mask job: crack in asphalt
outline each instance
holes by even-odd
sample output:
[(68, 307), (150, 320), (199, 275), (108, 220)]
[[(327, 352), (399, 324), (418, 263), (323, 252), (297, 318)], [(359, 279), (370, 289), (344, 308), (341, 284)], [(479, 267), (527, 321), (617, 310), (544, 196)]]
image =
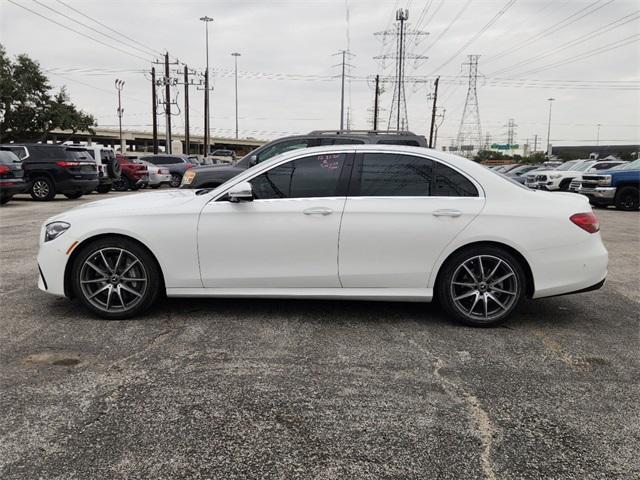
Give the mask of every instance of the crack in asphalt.
[(491, 459), (491, 455), (494, 439), (497, 433), (496, 429), (492, 423), (488, 414), (482, 407), (480, 402), (475, 395), (468, 392), (461, 386), (452, 381), (441, 374), (440, 370), (446, 366), (445, 362), (438, 358), (434, 363), (434, 368), (433, 373), (440, 382), (446, 393), (451, 397), (459, 401), (463, 404), (473, 420), (480, 438), (482, 449), (480, 457), (483, 476), (485, 480), (496, 480), (496, 476), (493, 467)]
[(578, 356), (571, 354), (564, 349), (559, 342), (551, 338), (544, 331), (537, 329), (531, 332), (542, 341), (543, 346), (562, 362), (566, 365), (575, 370), (582, 371), (590, 371), (592, 367), (591, 363), (587, 360)]

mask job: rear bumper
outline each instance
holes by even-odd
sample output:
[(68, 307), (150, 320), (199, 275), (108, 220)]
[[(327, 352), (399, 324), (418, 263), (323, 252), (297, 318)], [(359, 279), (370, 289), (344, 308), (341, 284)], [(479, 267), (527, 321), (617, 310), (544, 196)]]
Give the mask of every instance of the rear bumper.
[(56, 190), (61, 193), (68, 193), (79, 192), (88, 193), (90, 192), (99, 186), (100, 182), (96, 174), (93, 179), (70, 179), (58, 182), (56, 185)]
[(21, 179), (15, 179), (17, 180), (9, 179), (0, 179), (0, 196), (12, 196), (16, 194), (22, 193), (28, 190), (30, 184)]
[(608, 258), (608, 253), (601, 240), (600, 233), (595, 233), (582, 243), (533, 251), (528, 255), (534, 279), (535, 290), (532, 298), (540, 298), (586, 291), (594, 286), (602, 283), (607, 276)]

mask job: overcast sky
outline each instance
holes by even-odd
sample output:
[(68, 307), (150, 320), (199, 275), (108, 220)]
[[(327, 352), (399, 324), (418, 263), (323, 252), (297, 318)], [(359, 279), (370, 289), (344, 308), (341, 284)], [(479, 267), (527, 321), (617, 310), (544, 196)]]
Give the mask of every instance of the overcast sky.
[[(210, 66), (215, 70), (212, 100), (212, 133), (217, 136), (234, 135), (233, 52), (239, 52), (240, 135), (266, 139), (339, 126), (340, 73), (338, 51), (347, 48), (354, 54), (346, 101), (352, 128), (370, 128), (373, 93), (372, 75), (393, 76), (394, 59), (376, 60), (372, 57), (394, 53), (394, 37), (373, 34), (394, 27), (395, 10), (401, 6), (409, 10), (409, 30), (424, 30), (430, 34), (408, 38), (408, 52), (428, 56), (428, 60), (407, 60), (407, 103), (410, 130), (426, 134), (431, 105), (428, 99), (435, 73), (441, 76), (439, 106), (446, 110), (438, 141), (448, 145), (457, 134), (467, 91), (464, 63), (467, 54), (479, 54), (478, 100), (483, 135), (490, 134), (493, 142), (506, 142), (506, 124), (511, 117), (517, 125), (514, 141), (522, 143), (538, 134), (540, 146), (546, 139), (549, 98), (554, 97), (551, 138), (554, 145), (595, 143), (600, 123), (600, 143), (631, 143), (640, 141), (640, 10), (638, 0), (376, 0), (151, 1), (143, 0), (0, 0), (0, 39), (10, 55), (25, 53), (40, 62), (55, 87), (65, 85), (77, 106), (95, 116), (100, 126), (117, 127), (115, 78), (124, 80), (124, 127), (140, 130), (151, 130), (150, 74), (152, 51), (165, 52), (201, 72), (205, 63), (205, 29), (199, 18), (205, 14), (215, 19), (210, 25)], [(196, 133), (203, 133), (203, 92), (191, 89), (191, 123)], [(393, 87), (389, 82), (381, 98), (383, 125), (386, 129)], [(88, 35), (89, 39), (41, 17), (34, 12)], [(183, 130), (184, 117), (172, 119), (178, 130)], [(112, 28), (107, 29), (78, 14), (83, 13)], [(180, 105), (183, 101), (182, 87), (173, 90)], [(93, 42), (92, 38), (124, 51)]]

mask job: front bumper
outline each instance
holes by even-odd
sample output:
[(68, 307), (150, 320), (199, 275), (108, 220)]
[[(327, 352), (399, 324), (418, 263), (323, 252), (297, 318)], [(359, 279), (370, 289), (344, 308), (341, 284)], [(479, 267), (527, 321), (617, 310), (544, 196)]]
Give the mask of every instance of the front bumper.
[(58, 296), (65, 296), (64, 281), (65, 271), (68, 260), (73, 250), (77, 245), (76, 240), (73, 236), (67, 235), (70, 232), (66, 232), (59, 237), (48, 242), (42, 242), (43, 233), (41, 233), (41, 242), (37, 258), (37, 262), (39, 270), (39, 276), (38, 285), (39, 289), (51, 294)]
[(594, 199), (600, 199), (613, 201), (615, 197), (616, 191), (616, 187), (602, 187), (588, 188), (581, 187), (578, 191), (578, 193), (582, 194)]

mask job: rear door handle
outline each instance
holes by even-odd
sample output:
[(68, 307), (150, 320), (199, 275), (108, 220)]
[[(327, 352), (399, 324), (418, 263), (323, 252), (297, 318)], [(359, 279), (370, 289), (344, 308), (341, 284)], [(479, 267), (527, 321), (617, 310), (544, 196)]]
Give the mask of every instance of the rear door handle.
[(450, 209), (441, 209), (439, 210), (435, 210), (432, 214), (437, 217), (441, 216), (454, 217), (458, 217), (462, 215), (462, 213), (460, 210)]
[(306, 215), (321, 215), (325, 216), (330, 214), (333, 213), (333, 210), (329, 208), (325, 207), (313, 207), (311, 208), (306, 209), (302, 212)]

